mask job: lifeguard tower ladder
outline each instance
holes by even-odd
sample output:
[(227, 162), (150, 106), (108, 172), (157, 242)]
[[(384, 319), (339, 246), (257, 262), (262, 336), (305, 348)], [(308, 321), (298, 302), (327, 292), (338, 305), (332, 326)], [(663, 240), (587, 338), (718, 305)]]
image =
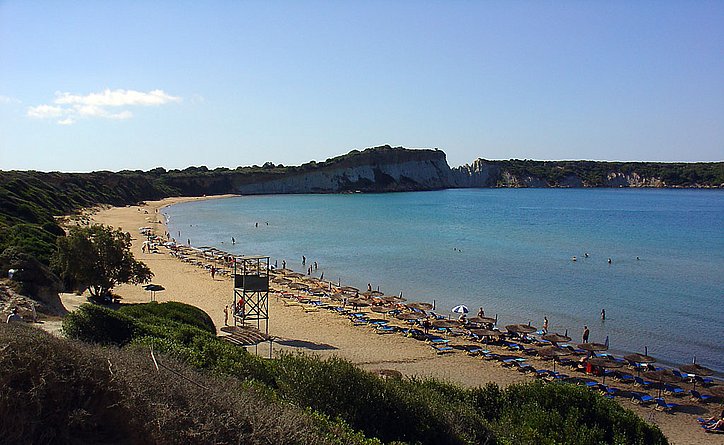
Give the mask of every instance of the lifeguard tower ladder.
[(256, 328), (261, 332), (261, 324), (264, 320), (264, 333), (268, 335), (269, 307), (269, 256), (244, 256), (235, 258), (234, 265), (234, 317), (234, 325), (250, 326), (256, 320)]

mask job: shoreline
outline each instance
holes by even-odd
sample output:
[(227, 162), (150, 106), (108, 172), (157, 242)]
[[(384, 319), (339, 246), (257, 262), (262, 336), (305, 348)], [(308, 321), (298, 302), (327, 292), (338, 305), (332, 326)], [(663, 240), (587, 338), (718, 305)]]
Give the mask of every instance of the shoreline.
[[(286, 307), (280, 297), (270, 291), (269, 304), (269, 333), (276, 338), (272, 348), (275, 354), (281, 351), (304, 351), (327, 357), (334, 355), (344, 358), (367, 370), (394, 369), (410, 377), (432, 377), (471, 387), (479, 386), (491, 382), (503, 387), (513, 383), (532, 381), (534, 377), (502, 367), (496, 362), (468, 356), (462, 351), (440, 356), (427, 344), (397, 335), (377, 335), (368, 327), (356, 327), (346, 318), (328, 311), (307, 312), (298, 307)], [(156, 294), (157, 301), (179, 301), (197, 306), (209, 313), (218, 328), (224, 325), (223, 307), (234, 299), (232, 286), (228, 279), (217, 276), (213, 281), (208, 272), (164, 253), (141, 253), (142, 238), (138, 233), (138, 227), (151, 224), (156, 227), (156, 233), (162, 235), (167, 230), (165, 219), (160, 214), (162, 209), (175, 204), (197, 200), (233, 197), (238, 195), (221, 195), (206, 197), (188, 197), (168, 198), (138, 206), (116, 207), (100, 209), (91, 216), (94, 221), (131, 232), (133, 239), (132, 251), (138, 259), (145, 262), (155, 274), (153, 282), (164, 286), (166, 290)], [(715, 443), (710, 435), (703, 432), (696, 422), (696, 417), (716, 414), (717, 407), (704, 407), (689, 402), (688, 397), (673, 401), (691, 406), (695, 413), (664, 414), (647, 407), (642, 407), (626, 402), (621, 405), (633, 410), (642, 418), (656, 423), (672, 443)], [(149, 293), (139, 286), (123, 285), (114, 290), (127, 303), (149, 302)], [(537, 368), (548, 367), (549, 363), (530, 357), (529, 362)], [(268, 345), (262, 344), (257, 347), (260, 355), (268, 356)], [(145, 221), (149, 215), (157, 215), (154, 222)]]

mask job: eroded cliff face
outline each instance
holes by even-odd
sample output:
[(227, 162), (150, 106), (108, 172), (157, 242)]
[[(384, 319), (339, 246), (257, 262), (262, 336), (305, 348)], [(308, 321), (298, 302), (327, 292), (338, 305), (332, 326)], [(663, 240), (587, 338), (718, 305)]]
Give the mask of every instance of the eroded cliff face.
[(315, 166), (307, 166), (301, 171), (293, 171), (277, 177), (259, 178), (252, 182), (245, 182), (236, 185), (236, 192), (243, 194), (310, 193), (375, 192), (432, 190), (450, 187), (450, 170), (443, 152), (438, 150), (408, 150), (386, 147), (378, 148), (338, 160), (331, 160)]

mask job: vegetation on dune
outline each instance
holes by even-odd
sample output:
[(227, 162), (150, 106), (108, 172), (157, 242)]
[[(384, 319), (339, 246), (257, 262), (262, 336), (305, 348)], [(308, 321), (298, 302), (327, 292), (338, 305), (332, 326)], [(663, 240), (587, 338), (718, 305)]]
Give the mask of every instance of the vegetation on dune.
[(0, 442), (7, 443), (63, 444), (183, 444), (194, 443), (257, 444), (374, 444), (379, 442), (366, 439), (342, 423), (276, 399), (273, 393), (238, 379), (201, 373), (167, 356), (157, 356), (157, 370), (147, 348), (131, 347), (123, 349), (104, 347), (59, 339), (40, 330), (16, 324), (0, 324), (0, 389)]
[(387, 442), (433, 444), (502, 443), (558, 443), (593, 444), (604, 443), (663, 444), (667, 441), (656, 427), (648, 425), (633, 413), (587, 389), (571, 385), (532, 383), (502, 389), (495, 385), (470, 389), (430, 379), (382, 379), (362, 370), (345, 360), (337, 358), (322, 360), (313, 356), (288, 353), (274, 360), (265, 360), (218, 338), (208, 328), (199, 309), (179, 303), (149, 303), (124, 307), (117, 311), (88, 304), (66, 317), (63, 330), (70, 337), (103, 344), (126, 345), (131, 348), (151, 347), (206, 373), (245, 382), (275, 400), (288, 402), (319, 417), (326, 426), (331, 419), (337, 419), (334, 427), (347, 431), (358, 430), (367, 437)]

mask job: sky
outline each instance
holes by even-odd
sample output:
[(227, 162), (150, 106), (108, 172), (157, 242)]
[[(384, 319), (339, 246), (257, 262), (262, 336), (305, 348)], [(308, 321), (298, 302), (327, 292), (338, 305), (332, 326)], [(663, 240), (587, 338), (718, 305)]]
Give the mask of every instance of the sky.
[(297, 165), (313, 160), (320, 161), (358, 149), (387, 144), (412, 148), (440, 148), (452, 167), (472, 162), (475, 158), (556, 160), (723, 161), (724, 149), (724, 1), (356, 1), (56, 1), (0, 0), (0, 170), (66, 171), (178, 169), (190, 166), (233, 167), (266, 163)]

